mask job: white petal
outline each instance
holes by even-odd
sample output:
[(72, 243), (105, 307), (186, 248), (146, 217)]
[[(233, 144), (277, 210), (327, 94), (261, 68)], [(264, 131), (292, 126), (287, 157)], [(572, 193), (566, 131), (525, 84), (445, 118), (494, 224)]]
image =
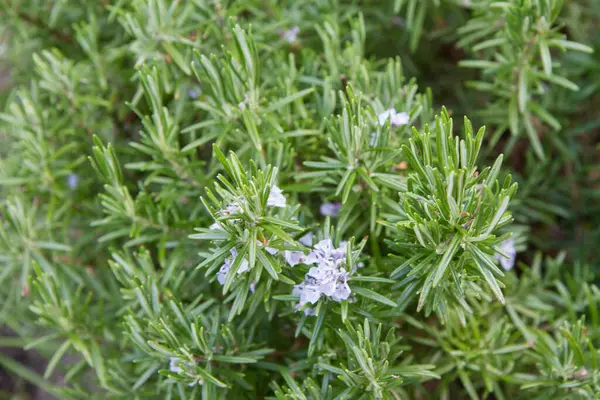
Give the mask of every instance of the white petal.
[(498, 253), (494, 255), (497, 261), (498, 260), (504, 270), (511, 270), (514, 266), (517, 253), (516, 250), (513, 239), (507, 239), (500, 244), (501, 249), (509, 256), (506, 258), (502, 255)]
[(271, 247), (265, 246), (264, 248), (268, 253), (272, 255), (276, 255), (279, 251), (280, 250)]
[(283, 195), (281, 189), (274, 185), (271, 189), (267, 201), (267, 205), (270, 206), (279, 207), (281, 208), (286, 207), (286, 199)]
[(409, 120), (409, 116), (406, 112), (402, 112), (400, 113), (396, 113), (396, 114), (392, 116), (391, 121), (392, 126), (399, 126), (408, 124)]
[(313, 251), (312, 251), (306, 256), (305, 263), (308, 264), (314, 264), (319, 262), (322, 258), (323, 257)]
[(389, 108), (391, 109), (386, 110), (378, 115), (378, 119), (379, 123), (381, 126), (385, 125), (385, 124), (390, 117), (396, 113), (396, 110), (393, 108)]
[(297, 37), (301, 29), (297, 26), (293, 26), (295, 27), (283, 31), (282, 36), (285, 41), (291, 44), (297, 41)]
[(230, 204), (232, 205), (229, 205), (223, 210), (220, 212), (223, 214), (229, 215), (236, 214), (240, 213), (241, 209), (242, 208), (235, 204)]
[(331, 296), (333, 300), (339, 302), (342, 300), (346, 300), (350, 297), (351, 292), (350, 288), (346, 282), (342, 283), (338, 283), (336, 287), (335, 291), (332, 296)]
[(331, 239), (326, 239), (322, 240), (314, 246), (314, 250), (321, 253), (323, 257), (328, 257), (330, 256), (332, 251), (333, 251), (333, 245)]
[(284, 257), (286, 261), (289, 265), (293, 267), (298, 264), (301, 264), (305, 262), (305, 254), (299, 251), (290, 251), (286, 250), (285, 252), (284, 250)]
[(292, 293), (293, 296), (301, 296), (302, 293), (306, 284), (302, 283), (297, 285), (296, 284), (293, 288)]
[(512, 269), (514, 266), (514, 260), (512, 259), (513, 258), (507, 259), (503, 257), (500, 259), (500, 263), (503, 269), (507, 271)]
[(181, 359), (176, 357), (172, 357), (170, 360), (170, 364), (169, 368), (171, 372), (179, 373), (184, 371), (183, 370), (181, 367), (182, 361)]
[(312, 246), (312, 240), (313, 236), (312, 232), (308, 232), (308, 233), (301, 237), (299, 240), (300, 243), (306, 246)]
[(237, 274), (241, 274), (249, 270), (249, 262), (245, 259), (243, 259), (237, 272)]
[(332, 273), (343, 263), (343, 260), (336, 260), (331, 257), (327, 258), (323, 258), (318, 261), (318, 268), (325, 272)]
[(317, 280), (321, 280), (328, 279), (332, 277), (334, 273), (334, 269), (331, 264), (323, 263), (317, 267), (313, 267), (308, 271), (307, 276), (315, 278)]
[(319, 285), (319, 291), (325, 295), (327, 296), (331, 296), (335, 293), (337, 285), (335, 281), (336, 280), (330, 279), (332, 280), (325, 281)]
[(307, 303), (316, 304), (321, 296), (321, 294), (317, 289), (317, 288), (310, 286), (306, 286), (301, 295), (300, 303), (303, 305)]
[(333, 250), (331, 254), (331, 257), (336, 261), (340, 260), (345, 261), (347, 245), (347, 242), (342, 242), (339, 247)]
[(397, 126), (404, 125), (408, 124), (409, 120), (409, 116), (407, 113), (403, 112), (398, 113), (393, 107), (383, 112), (378, 115), (378, 120), (380, 125), (383, 126), (389, 118), (392, 126)]
[(228, 273), (230, 268), (230, 266), (226, 264), (224, 264), (220, 269), (217, 275), (217, 279), (220, 284), (223, 285), (224, 285)]

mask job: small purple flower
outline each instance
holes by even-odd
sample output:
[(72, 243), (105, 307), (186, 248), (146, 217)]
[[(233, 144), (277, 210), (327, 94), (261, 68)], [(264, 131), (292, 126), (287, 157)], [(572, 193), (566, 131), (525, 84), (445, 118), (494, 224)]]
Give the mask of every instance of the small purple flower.
[(382, 127), (389, 119), (392, 126), (399, 126), (408, 124), (409, 120), (409, 115), (405, 112), (396, 112), (395, 108), (391, 108), (379, 114), (378, 119), (379, 123)]
[(298, 240), (300, 243), (308, 247), (312, 246), (312, 242), (313, 236), (312, 232), (308, 232)]
[[(222, 285), (224, 285), (228, 274), (231, 267), (234, 263), (238, 255), (237, 249), (235, 247), (230, 250), (231, 257), (225, 259), (223, 264), (218, 272), (217, 277), (218, 282)], [(249, 264), (247, 259), (243, 259), (238, 269), (237, 274), (241, 274), (249, 270)]]
[(270, 206), (283, 208), (286, 207), (286, 199), (284, 195), (282, 193), (283, 191), (275, 185), (273, 187), (272, 185), (267, 201), (267, 205)]
[(500, 262), (501, 265), (504, 270), (511, 270), (514, 266), (516, 258), (517, 252), (515, 246), (514, 239), (506, 239), (500, 244), (500, 248), (508, 255), (508, 259), (499, 253), (495, 254), (496, 260)]
[(202, 93), (202, 91), (200, 87), (199, 86), (189, 90), (188, 95), (191, 99), (197, 99)]
[(67, 182), (68, 186), (72, 189), (76, 189), (78, 185), (79, 181), (79, 178), (77, 174), (72, 173), (70, 174), (69, 174), (67, 178)]
[(237, 214), (241, 212), (242, 210), (240, 206), (236, 204), (229, 204), (225, 209), (220, 211), (222, 214), (227, 215)]
[(278, 254), (279, 250), (271, 247), (265, 246), (264, 248), (269, 254), (274, 255)]
[(300, 28), (297, 26), (292, 27), (292, 28), (285, 30), (281, 33), (281, 37), (287, 42), (291, 44), (296, 43), (298, 39), (298, 35), (300, 32)]
[(324, 202), (320, 207), (320, 212), (323, 216), (334, 217), (338, 215), (341, 209), (342, 205), (341, 203), (337, 202)]
[[(328, 297), (334, 301), (339, 302), (350, 299), (351, 289), (347, 283), (350, 273), (345, 269), (347, 242), (340, 243), (340, 247), (334, 248), (331, 239), (325, 239), (316, 244), (308, 256), (300, 261), (306, 264), (317, 264), (306, 273), (304, 282), (294, 286), (292, 294), (299, 297), (299, 301), (296, 306), (296, 310), (303, 308), (308, 303), (313, 304), (317, 303), (322, 296)], [(314, 310), (308, 311), (304, 308), (305, 315), (314, 315)], [(300, 252), (289, 252), (290, 256), (294, 253)], [(288, 258), (286, 254), (286, 261)]]
[(182, 365), (182, 361), (181, 359), (176, 357), (172, 357), (170, 360), (170, 364), (169, 368), (171, 372), (178, 373), (179, 373), (183, 372)]

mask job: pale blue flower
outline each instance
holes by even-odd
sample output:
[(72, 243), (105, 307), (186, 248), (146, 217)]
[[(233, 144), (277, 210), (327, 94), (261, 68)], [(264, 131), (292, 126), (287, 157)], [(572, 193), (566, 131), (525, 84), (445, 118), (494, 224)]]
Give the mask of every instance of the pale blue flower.
[(189, 97), (193, 99), (197, 99), (202, 93), (202, 91), (200, 87), (199, 86), (189, 90), (188, 95)]
[[(218, 272), (217, 277), (218, 282), (222, 285), (224, 285), (228, 274), (231, 267), (235, 261), (237, 257), (238, 253), (236, 248), (230, 249), (231, 257), (225, 259), (223, 264)], [(237, 271), (237, 274), (241, 274), (249, 270), (249, 264), (247, 260), (243, 259)]]
[[(351, 294), (351, 290), (347, 282), (350, 274), (345, 268), (347, 242), (342, 242), (338, 248), (334, 247), (331, 239), (325, 239), (316, 244), (313, 249), (306, 258), (301, 261), (306, 264), (317, 264), (317, 266), (312, 267), (305, 276), (305, 281), (299, 284), (294, 286), (292, 294), (299, 297), (299, 301), (295, 309), (303, 308), (307, 303), (314, 304), (323, 296), (328, 297), (337, 302), (349, 299)], [(305, 308), (305, 315), (313, 315), (309, 312), (307, 313)], [(290, 259), (293, 254), (295, 252), (290, 252)]]
[(378, 119), (379, 123), (382, 127), (389, 119), (392, 126), (399, 126), (408, 124), (409, 120), (409, 115), (405, 112), (396, 112), (395, 108), (391, 108), (379, 114)]
[(308, 232), (298, 240), (300, 243), (306, 246), (312, 246), (312, 242), (313, 236), (312, 232)]
[(68, 186), (72, 189), (76, 189), (78, 185), (79, 181), (79, 178), (77, 174), (72, 173), (70, 174), (69, 174), (67, 178), (67, 182)]
[(278, 186), (273, 185), (271, 188), (268, 199), (267, 200), (267, 205), (270, 206), (279, 207), (281, 208), (286, 207), (286, 198), (282, 195), (282, 190), (277, 187)]
[(292, 28), (285, 30), (281, 33), (281, 37), (287, 42), (291, 44), (296, 43), (298, 39), (298, 35), (300, 32), (300, 28), (297, 26), (292, 27)]
[(182, 361), (181, 359), (176, 357), (172, 357), (170, 360), (170, 364), (169, 368), (171, 372), (178, 373), (179, 373), (183, 372), (182, 365)]
[(341, 203), (337, 202), (326, 202), (320, 205), (320, 213), (324, 216), (334, 217), (338, 215), (341, 209), (342, 205)]
[(515, 246), (514, 239), (506, 239), (500, 244), (500, 248), (508, 255), (508, 259), (502, 255), (498, 253), (495, 254), (495, 258), (500, 264), (504, 270), (511, 270), (514, 266), (516, 258), (517, 252)]

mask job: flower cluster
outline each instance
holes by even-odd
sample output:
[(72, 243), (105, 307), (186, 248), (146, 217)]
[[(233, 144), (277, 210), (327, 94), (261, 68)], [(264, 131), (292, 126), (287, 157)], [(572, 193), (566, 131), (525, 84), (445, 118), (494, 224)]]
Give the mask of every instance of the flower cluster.
[[(334, 247), (331, 239), (325, 239), (316, 244), (311, 252), (306, 256), (301, 252), (286, 252), (285, 257), (289, 264), (293, 266), (299, 263), (310, 264), (317, 264), (317, 267), (312, 267), (306, 275), (303, 283), (294, 286), (292, 295), (299, 296), (299, 302), (295, 309), (303, 308), (307, 303), (314, 304), (323, 296), (328, 297), (337, 302), (348, 299), (351, 293), (351, 290), (347, 282), (351, 271), (346, 270), (346, 242), (342, 242), (338, 248)], [(305, 315), (313, 315), (315, 311), (309, 308), (304, 308)]]

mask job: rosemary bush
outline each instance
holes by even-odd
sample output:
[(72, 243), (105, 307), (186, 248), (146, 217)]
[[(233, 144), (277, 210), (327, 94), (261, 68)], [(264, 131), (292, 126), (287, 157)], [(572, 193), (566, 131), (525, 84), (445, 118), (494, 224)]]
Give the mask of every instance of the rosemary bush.
[(19, 346), (39, 352), (48, 361), (43, 377), (26, 365), (0, 354), (1, 368), (61, 399), (484, 399), (594, 399), (600, 392), (599, 256), (595, 247), (600, 241), (599, 52), (600, 2), (581, 0), (400, 0), (378, 1), (318, 0), (200, 0), (62, 1), (4, 0), (0, 3), (0, 101), (0, 320), (20, 338), (0, 337), (0, 346)]

